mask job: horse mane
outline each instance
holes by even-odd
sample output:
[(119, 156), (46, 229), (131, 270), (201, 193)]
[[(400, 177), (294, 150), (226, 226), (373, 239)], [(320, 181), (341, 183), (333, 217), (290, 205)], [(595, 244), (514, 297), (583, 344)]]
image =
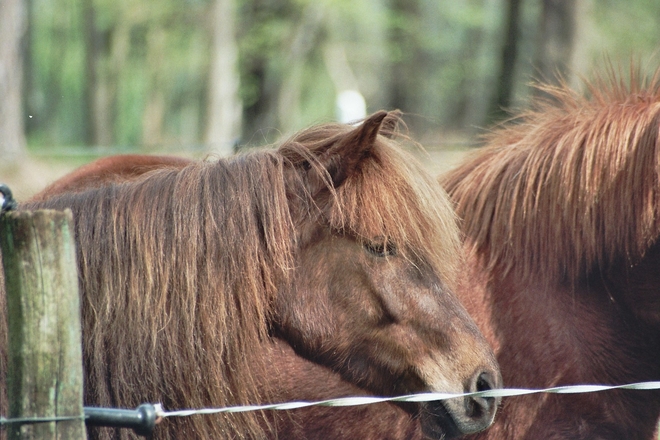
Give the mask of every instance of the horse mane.
[[(263, 397), (255, 381), (255, 370), (259, 371), (259, 359), (249, 355), (268, 335), (269, 306), (277, 292), (276, 288), (286, 282), (291, 266), (294, 240), (283, 181), (283, 162), (272, 151), (213, 162), (196, 162), (180, 170), (165, 169), (151, 173), (144, 179), (61, 196), (41, 204), (24, 208), (33, 209), (45, 204), (52, 208), (72, 207), (75, 219), (82, 298), (85, 341), (84, 354), (87, 365), (87, 390), (100, 405), (140, 405), (131, 401), (130, 395), (142, 394), (140, 398), (160, 402), (171, 409), (181, 400), (192, 407), (225, 406), (254, 403), (256, 395)], [(194, 432), (203, 438), (250, 433), (259, 438), (260, 427), (253, 414), (223, 416), (224, 431), (214, 431), (212, 425), (201, 420), (172, 421), (195, 424)]]
[[(352, 128), (334, 123), (308, 129), (284, 142), (278, 149), (245, 153), (232, 158), (192, 163), (181, 170), (165, 169), (150, 172), (142, 179), (56, 196), (46, 201), (23, 205), (22, 209), (71, 207), (74, 214), (83, 307), (87, 397), (99, 405), (140, 405), (133, 396), (162, 403), (167, 408), (175, 408), (181, 400), (191, 407), (216, 407), (267, 402), (268, 394), (257, 382), (268, 368), (257, 347), (267, 341), (274, 297), (292, 280), (299, 226), (289, 207), (293, 198), (287, 182), (290, 167), (307, 168), (325, 183), (329, 195), (327, 206), (320, 206), (306, 188), (295, 194), (310, 219), (325, 222), (332, 228), (367, 239), (390, 239), (416, 259), (443, 267), (442, 281), (452, 284), (458, 265), (459, 234), (451, 205), (443, 190), (410, 155), (400, 150), (396, 141), (379, 135), (370, 157), (335, 190), (319, 158), (328, 144), (343, 141)], [(189, 432), (200, 438), (235, 437), (263, 437), (264, 417), (252, 412), (200, 418), (191, 417), (168, 421), (179, 426), (179, 433)]]
[(576, 281), (598, 270), (606, 270), (617, 264), (636, 264), (659, 236), (660, 168), (659, 134), (660, 120), (660, 70), (649, 80), (637, 79), (641, 76), (632, 69), (628, 84), (611, 70), (587, 85), (588, 93), (582, 96), (566, 87), (541, 86), (551, 97), (486, 136), (486, 146), (440, 180), (455, 201), (458, 215), (463, 219), (463, 229), (475, 251), (491, 271), (496, 268), (504, 275), (512, 271), (523, 279)]

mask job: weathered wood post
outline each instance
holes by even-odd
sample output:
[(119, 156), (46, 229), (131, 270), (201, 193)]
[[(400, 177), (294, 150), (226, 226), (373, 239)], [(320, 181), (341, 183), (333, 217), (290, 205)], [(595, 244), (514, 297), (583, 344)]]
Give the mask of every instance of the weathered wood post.
[(86, 439), (83, 408), (83, 387), (80, 312), (75, 246), (72, 234), (73, 219), (71, 211), (40, 210), (32, 212), (6, 212), (0, 218), (0, 244), (5, 275), (9, 350), (7, 392), (9, 403), (9, 418), (69, 418), (65, 421), (29, 424), (9, 424), (8, 439)]

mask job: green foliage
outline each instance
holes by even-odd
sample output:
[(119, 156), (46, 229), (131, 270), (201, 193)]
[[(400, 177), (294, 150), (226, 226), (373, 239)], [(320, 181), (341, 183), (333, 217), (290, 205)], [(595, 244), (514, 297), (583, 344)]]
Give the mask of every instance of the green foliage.
[(645, 58), (650, 54), (655, 57), (657, 62), (659, 43), (658, 21), (660, 23), (660, 3), (656, 0), (637, 0), (633, 2), (622, 2), (615, 0), (603, 0), (597, 2), (593, 1), (592, 10), (594, 21), (591, 38), (593, 42), (592, 56), (601, 58), (605, 56), (617, 62), (628, 62), (632, 59)]
[(81, 32), (81, 12), (80, 5), (69, 0), (61, 1), (61, 5), (45, 0), (36, 0), (33, 4), (33, 10), (41, 13), (32, 13), (34, 17), (31, 56), (33, 67), (28, 71), (32, 74), (31, 83), (41, 86), (30, 95), (28, 112), (34, 119), (32, 126), (37, 125), (40, 129), (42, 138), (55, 138), (61, 143), (75, 142), (82, 134), (81, 120), (83, 108), (81, 104), (84, 88), (80, 73), (84, 70), (83, 57), (83, 40), (78, 36)]
[[(91, 111), (84, 99), (89, 80), (85, 68), (90, 56), (85, 50), (85, 39), (93, 38), (95, 50), (92, 62), (96, 63), (97, 87), (106, 87), (113, 103), (110, 107), (114, 143), (138, 145), (142, 142), (142, 122), (147, 100), (156, 86), (165, 98), (166, 138), (173, 140), (181, 137), (181, 131), (168, 129), (179, 125), (181, 109), (192, 104), (199, 120), (202, 116), (209, 43), (204, 19), (208, 4), (197, 1), (182, 2), (170, 0), (137, 3), (126, 1), (88, 0), (94, 11), (94, 35), (85, 34), (83, 27), (83, 4), (70, 0), (37, 0), (32, 4), (31, 43), (32, 90), (28, 90), (28, 112), (35, 118), (30, 135), (31, 144), (81, 144), (85, 142), (84, 113)], [(164, 41), (153, 43), (149, 41), (154, 31), (163, 33)], [(198, 138), (196, 132), (191, 140)]]
[[(483, 124), (485, 108), (492, 95), (500, 58), (506, 7), (506, 0), (462, 0), (439, 2), (432, 0), (236, 0), (236, 38), (245, 142), (253, 142), (252, 133), (265, 128), (276, 134), (335, 118), (335, 94), (345, 88), (358, 88), (366, 98), (369, 111), (397, 107), (413, 115), (412, 129), (419, 133), (450, 128), (459, 130)], [(98, 125), (107, 131), (106, 142), (117, 145), (197, 145), (203, 142), (207, 107), (213, 4), (211, 0), (153, 0), (145, 3), (126, 0), (32, 0), (31, 5), (26, 98), (26, 125), (31, 146), (85, 144), (93, 115), (103, 121)], [(624, 66), (632, 58), (644, 60), (658, 48), (657, 22), (660, 18), (660, 4), (655, 0), (640, 0), (633, 2), (582, 0), (588, 12), (579, 18), (588, 65), (593, 65), (605, 56)], [(514, 102), (526, 98), (532, 76), (541, 1), (523, 0)], [(90, 96), (101, 100), (105, 114), (91, 107)], [(87, 8), (93, 11), (92, 34), (88, 32)], [(94, 64), (95, 84), (88, 74), (90, 62)], [(269, 136), (258, 141), (273, 141)]]

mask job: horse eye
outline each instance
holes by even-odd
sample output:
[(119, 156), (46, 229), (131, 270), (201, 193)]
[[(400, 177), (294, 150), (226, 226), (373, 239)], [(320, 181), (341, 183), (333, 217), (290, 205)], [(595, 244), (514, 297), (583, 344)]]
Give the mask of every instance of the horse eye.
[(366, 250), (371, 254), (375, 256), (380, 257), (395, 256), (397, 251), (396, 247), (393, 242), (388, 241), (383, 242), (365, 242), (363, 245)]

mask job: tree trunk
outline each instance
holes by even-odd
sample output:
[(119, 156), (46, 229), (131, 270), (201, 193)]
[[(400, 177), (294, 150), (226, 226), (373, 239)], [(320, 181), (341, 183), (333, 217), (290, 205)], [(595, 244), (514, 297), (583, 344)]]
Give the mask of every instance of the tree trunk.
[[(104, 47), (97, 62), (97, 86), (94, 92), (94, 116), (93, 121), (97, 145), (106, 146), (112, 146), (117, 142), (115, 129), (117, 116), (118, 88), (121, 74), (127, 63), (130, 46), (130, 34), (133, 23), (124, 17), (115, 23), (109, 33), (109, 47)], [(130, 11), (125, 14), (130, 16)]]
[(570, 82), (573, 74), (574, 76), (573, 66), (577, 27), (576, 22), (578, 0), (543, 0), (535, 65), (538, 79), (545, 83), (558, 84), (563, 80)]
[(84, 101), (85, 110), (83, 115), (84, 133), (84, 141), (86, 145), (91, 146), (99, 144), (98, 134), (95, 126), (96, 92), (98, 88), (97, 73), (97, 67), (98, 48), (95, 23), (95, 13), (93, 0), (83, 0), (83, 20), (85, 56), (85, 78)]
[(277, 113), (280, 127), (283, 132), (288, 133), (300, 128), (296, 125), (300, 119), (300, 108), (303, 78), (303, 70), (308, 57), (319, 40), (319, 35), (325, 20), (325, 11), (323, 6), (319, 3), (312, 2), (304, 9), (302, 17), (298, 23), (292, 42), (287, 52), (285, 74), (278, 94)]
[(567, 79), (568, 83), (573, 89), (578, 90), (584, 86), (580, 79), (588, 75), (590, 67), (590, 54), (592, 46), (593, 22), (592, 23), (594, 0), (576, 0), (573, 23), (574, 25), (574, 37), (571, 54), (570, 65), (570, 71)]
[(226, 156), (233, 153), (235, 144), (241, 135), (242, 119), (242, 105), (239, 94), (238, 51), (234, 28), (235, 16), (235, 0), (216, 0), (212, 6), (212, 17), (211, 21), (212, 33), (212, 58), (208, 81), (209, 92), (206, 125), (205, 142), (211, 151)]
[(164, 88), (163, 72), (162, 71), (166, 54), (166, 32), (159, 24), (154, 23), (147, 33), (147, 68), (149, 72), (150, 84), (149, 82), (147, 100), (142, 119), (142, 144), (148, 148), (152, 148), (163, 145), (164, 140), (164, 135), (163, 131), (164, 125), (166, 106), (166, 100)]
[(0, 0), (0, 156), (4, 165), (17, 161), (25, 152), (24, 114), (22, 108), (22, 76), (23, 70), (21, 48), (26, 29), (26, 16), (27, 12), (24, 0)]
[[(418, 95), (418, 84), (416, 74), (418, 71), (416, 62), (418, 62), (418, 51), (412, 51), (409, 49), (416, 46), (406, 31), (398, 27), (391, 27), (389, 38), (389, 42), (395, 47), (398, 54), (397, 59), (393, 61), (391, 67), (390, 100), (388, 107), (401, 109), (405, 112), (417, 111), (415, 105), (415, 99)], [(417, 17), (418, 1), (397, 0), (393, 0), (390, 6), (394, 14), (404, 17), (411, 16)]]
[(508, 0), (506, 24), (506, 32), (501, 55), (501, 59), (495, 94), (488, 113), (487, 123), (491, 123), (504, 117), (511, 104), (513, 94), (515, 66), (518, 54), (518, 43), (520, 31), (520, 0)]
[(35, 114), (34, 110), (38, 107), (36, 104), (37, 96), (35, 88), (35, 68), (34, 57), (32, 48), (34, 43), (34, 17), (33, 0), (24, 0), (26, 14), (25, 35), (23, 55), (22, 89), (23, 87), (22, 108), (24, 114), (29, 115), (27, 119), (23, 118), (24, 122), (24, 134), (27, 139), (31, 133), (35, 131), (35, 127), (33, 123), (34, 118), (29, 118)]

